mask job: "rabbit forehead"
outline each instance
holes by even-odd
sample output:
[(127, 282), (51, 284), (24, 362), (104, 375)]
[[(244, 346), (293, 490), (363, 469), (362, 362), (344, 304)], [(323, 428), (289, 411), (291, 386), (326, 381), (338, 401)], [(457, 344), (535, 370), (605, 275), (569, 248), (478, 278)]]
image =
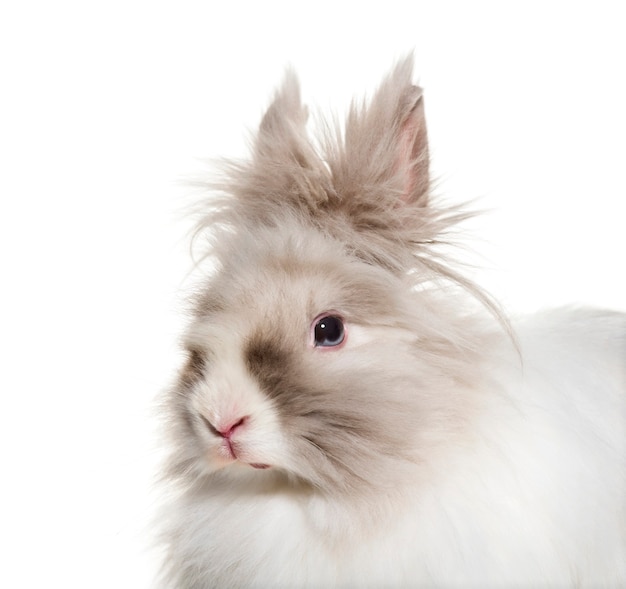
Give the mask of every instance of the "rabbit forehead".
[(284, 322), (288, 329), (295, 329), (291, 322), (310, 321), (323, 312), (334, 311), (353, 321), (366, 322), (373, 316), (379, 321), (386, 315), (398, 317), (400, 307), (406, 306), (405, 296), (408, 291), (405, 280), (382, 268), (366, 263), (348, 250), (344, 244), (309, 228), (297, 227), (291, 231), (278, 233), (264, 230), (248, 232), (226, 248), (226, 255), (220, 257), (221, 269), (199, 301), (198, 316), (236, 316), (236, 323), (247, 322), (251, 327), (260, 322), (265, 323), (269, 320)]

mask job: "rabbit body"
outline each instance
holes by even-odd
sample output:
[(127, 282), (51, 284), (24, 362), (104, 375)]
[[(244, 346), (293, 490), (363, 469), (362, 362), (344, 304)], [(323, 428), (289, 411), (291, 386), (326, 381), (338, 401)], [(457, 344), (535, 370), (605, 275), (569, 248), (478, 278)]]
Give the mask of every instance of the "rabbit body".
[(325, 140), (323, 158), (304, 132), (306, 117), (293, 76), (289, 76), (263, 119), (250, 163), (232, 164), (221, 192), (202, 225), (210, 230), (215, 270), (196, 296), (194, 316), (185, 336), (188, 359), (165, 401), (171, 452), (165, 476), (173, 492), (160, 521), (165, 555), (162, 586), (183, 589), (242, 587), (619, 587), (626, 586), (626, 316), (614, 312), (572, 308), (545, 312), (512, 324), (509, 333), (490, 312), (487, 297), (456, 273), (436, 251), (436, 242), (464, 213), (434, 206), (429, 193), (428, 158), (421, 91), (412, 84), (409, 58), (396, 67), (367, 107), (353, 107), (343, 135)]

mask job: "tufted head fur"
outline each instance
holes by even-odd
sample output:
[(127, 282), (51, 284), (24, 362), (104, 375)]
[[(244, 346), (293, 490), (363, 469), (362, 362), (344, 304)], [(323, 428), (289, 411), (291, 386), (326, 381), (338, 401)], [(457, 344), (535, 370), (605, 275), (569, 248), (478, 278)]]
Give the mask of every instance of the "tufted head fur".
[[(174, 448), (169, 474), (188, 484), (239, 484), (244, 488), (271, 480), (281, 485), (314, 489), (323, 494), (360, 494), (394, 488), (400, 481), (416, 477), (436, 455), (434, 448), (463, 431), (474, 402), (464, 386), (477, 376), (476, 342), (467, 339), (469, 319), (441, 285), (444, 278), (472, 290), (479, 299), (484, 296), (445, 265), (433, 247), (464, 213), (435, 206), (429, 191), (428, 151), (422, 90), (411, 82), (412, 61), (408, 57), (391, 72), (369, 104), (352, 106), (344, 130), (326, 131), (318, 141), (311, 141), (306, 132), (307, 112), (301, 103), (297, 80), (291, 71), (262, 119), (249, 161), (228, 163), (219, 193), (212, 200), (198, 230), (209, 237), (216, 270), (197, 296), (194, 318), (184, 341), (190, 356), (169, 399)], [(317, 317), (338, 316), (345, 327), (345, 339), (339, 346), (315, 347), (312, 335)]]
[(290, 72), (262, 120), (248, 161), (227, 164), (221, 185), (205, 205), (197, 235), (207, 236), (212, 273), (202, 277), (184, 342), (188, 358), (167, 398), (166, 414), (172, 441), (167, 473), (169, 490), (177, 491), (162, 516), (165, 588), (187, 589), (219, 587), (449, 587), (624, 586), (624, 371), (624, 319), (612, 314), (559, 312), (521, 325), (519, 357), (477, 298), (498, 315), (483, 294), (454, 271), (437, 248), (464, 212), (440, 206), (431, 193), (422, 91), (411, 83), (411, 59), (405, 59), (386, 78), (370, 102), (352, 107), (343, 130), (325, 130), (317, 140), (310, 139), (295, 77)]

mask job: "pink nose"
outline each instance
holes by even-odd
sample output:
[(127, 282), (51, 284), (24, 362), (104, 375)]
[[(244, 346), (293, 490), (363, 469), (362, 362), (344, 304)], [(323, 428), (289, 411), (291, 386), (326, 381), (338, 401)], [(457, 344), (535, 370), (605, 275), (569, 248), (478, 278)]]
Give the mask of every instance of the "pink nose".
[(225, 425), (219, 425), (216, 427), (207, 419), (201, 414), (201, 419), (207, 427), (214, 435), (230, 440), (230, 437), (234, 434), (235, 430), (244, 424), (248, 418), (247, 416), (234, 420), (225, 423)]
[(244, 424), (248, 417), (245, 416), (229, 425), (224, 426), (216, 429), (218, 435), (224, 438), (229, 439), (236, 429)]

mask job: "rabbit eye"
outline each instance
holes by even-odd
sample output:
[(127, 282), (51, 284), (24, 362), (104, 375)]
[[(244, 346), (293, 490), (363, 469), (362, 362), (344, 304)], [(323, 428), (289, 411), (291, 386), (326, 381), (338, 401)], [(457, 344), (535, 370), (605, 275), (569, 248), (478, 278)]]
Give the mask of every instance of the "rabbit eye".
[(344, 325), (342, 321), (339, 317), (331, 315), (320, 317), (316, 322), (314, 328), (314, 343), (315, 347), (332, 347), (340, 345), (344, 341), (345, 333)]

